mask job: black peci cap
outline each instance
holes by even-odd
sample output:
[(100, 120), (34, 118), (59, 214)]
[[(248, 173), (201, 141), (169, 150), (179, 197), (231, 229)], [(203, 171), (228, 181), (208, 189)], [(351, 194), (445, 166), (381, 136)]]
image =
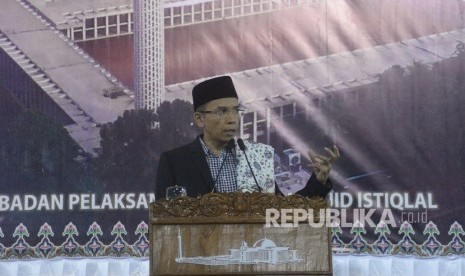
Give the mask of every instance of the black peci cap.
[(216, 77), (202, 82), (198, 84), (193, 88), (192, 93), (194, 108), (195, 111), (197, 108), (211, 101), (224, 98), (238, 98), (234, 85), (230, 76), (222, 76), (220, 77)]

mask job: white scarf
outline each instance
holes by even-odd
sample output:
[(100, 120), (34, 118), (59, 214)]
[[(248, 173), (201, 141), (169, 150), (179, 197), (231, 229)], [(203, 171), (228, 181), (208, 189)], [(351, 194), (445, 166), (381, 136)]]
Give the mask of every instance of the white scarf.
[[(245, 151), (258, 183), (260, 186), (263, 193), (275, 193), (274, 170), (274, 148), (268, 145), (258, 143), (254, 143), (247, 141), (243, 141), (246, 147)], [(236, 154), (237, 166), (236, 170), (237, 176), (237, 182), (238, 190), (244, 192), (251, 192), (258, 191), (258, 189), (250, 169), (248, 165), (244, 154), (236, 144)]]

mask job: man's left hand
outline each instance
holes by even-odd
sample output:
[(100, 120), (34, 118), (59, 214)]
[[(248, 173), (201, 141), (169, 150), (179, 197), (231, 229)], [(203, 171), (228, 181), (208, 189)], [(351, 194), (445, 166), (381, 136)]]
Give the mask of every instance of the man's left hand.
[(328, 179), (329, 175), (332, 165), (336, 160), (340, 158), (339, 150), (336, 145), (333, 145), (332, 149), (325, 147), (325, 151), (328, 153), (327, 155), (315, 154), (311, 152), (308, 152), (311, 163), (310, 166), (315, 174), (317, 179), (320, 183), (325, 184)]

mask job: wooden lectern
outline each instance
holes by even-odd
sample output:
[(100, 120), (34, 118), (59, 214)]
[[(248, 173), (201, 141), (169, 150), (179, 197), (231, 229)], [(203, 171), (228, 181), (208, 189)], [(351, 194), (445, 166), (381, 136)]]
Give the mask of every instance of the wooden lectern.
[[(163, 199), (151, 204), (150, 209), (150, 275), (332, 275), (331, 251), (329, 229), (325, 224), (321, 227), (313, 227), (306, 221), (302, 221), (298, 224), (292, 225), (292, 210), (312, 210), (318, 219), (319, 210), (327, 208), (327, 201), (322, 198), (307, 198), (297, 195), (283, 197), (272, 194), (256, 193), (211, 193), (198, 198), (182, 197), (169, 201)], [(282, 213), (291, 225), (281, 228)], [(276, 220), (266, 225), (267, 213)]]

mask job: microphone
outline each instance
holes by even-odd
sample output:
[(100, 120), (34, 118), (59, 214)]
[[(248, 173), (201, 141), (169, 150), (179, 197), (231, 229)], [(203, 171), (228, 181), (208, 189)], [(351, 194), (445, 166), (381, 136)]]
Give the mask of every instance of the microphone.
[(238, 140), (237, 138), (237, 142), (240, 149), (244, 154), (245, 157), (249, 168), (251, 172), (254, 179), (254, 180), (259, 192), (262, 192), (262, 189), (260, 185), (259, 185), (257, 180), (250, 163), (247, 156), (246, 151), (245, 153), (246, 148), (244, 142), (240, 137)]
[(221, 171), (225, 162), (226, 158), (229, 153), (232, 153), (232, 149), (236, 147), (235, 146), (234, 139), (230, 139), (224, 148), (225, 151), (226, 149), (226, 153), (224, 156), (221, 164), (216, 177), (214, 181), (214, 184), (212, 192), (216, 192), (216, 187), (218, 179), (221, 173)]

